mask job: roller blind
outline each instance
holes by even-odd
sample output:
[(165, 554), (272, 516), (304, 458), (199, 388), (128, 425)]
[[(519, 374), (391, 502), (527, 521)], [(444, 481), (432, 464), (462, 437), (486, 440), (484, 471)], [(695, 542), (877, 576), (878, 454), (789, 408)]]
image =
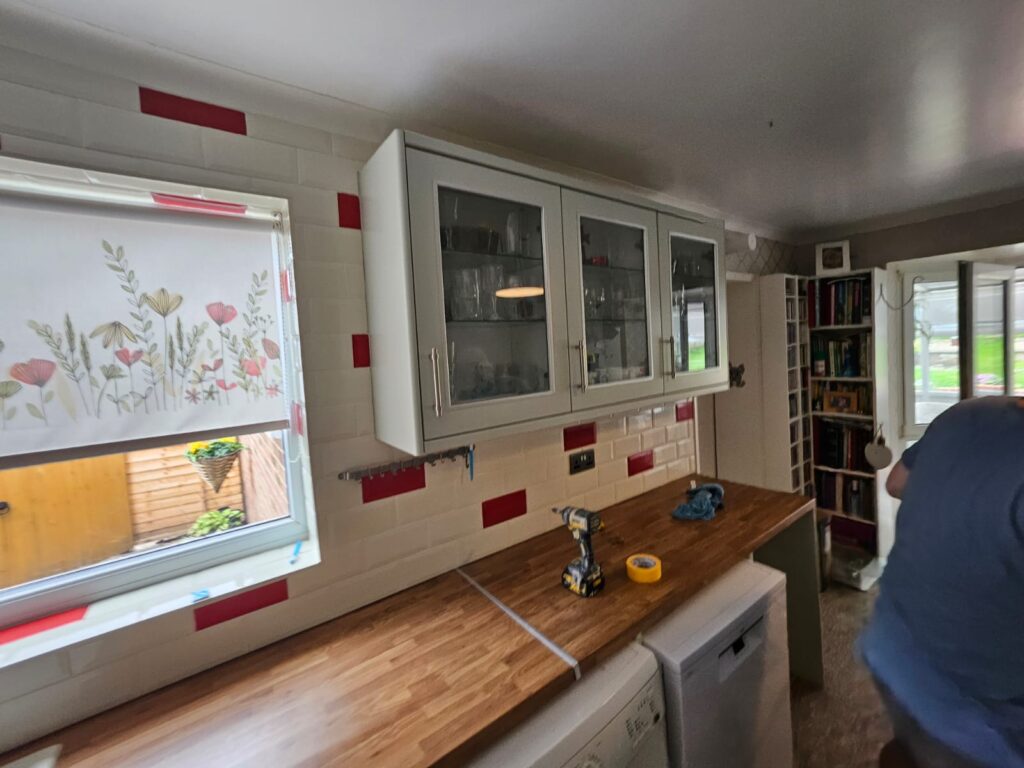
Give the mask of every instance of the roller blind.
[(287, 421), (277, 240), (272, 222), (80, 201), (0, 195), (0, 457), (219, 430), (229, 433), (252, 425)]

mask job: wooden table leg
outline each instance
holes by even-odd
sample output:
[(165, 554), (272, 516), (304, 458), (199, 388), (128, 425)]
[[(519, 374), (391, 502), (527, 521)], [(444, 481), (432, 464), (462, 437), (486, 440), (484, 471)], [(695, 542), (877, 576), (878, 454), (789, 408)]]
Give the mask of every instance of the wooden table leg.
[(823, 664), (820, 607), (820, 577), (817, 533), (812, 509), (784, 531), (777, 535), (754, 553), (755, 560), (785, 573), (787, 578), (787, 611), (791, 674), (819, 688), (823, 685)]

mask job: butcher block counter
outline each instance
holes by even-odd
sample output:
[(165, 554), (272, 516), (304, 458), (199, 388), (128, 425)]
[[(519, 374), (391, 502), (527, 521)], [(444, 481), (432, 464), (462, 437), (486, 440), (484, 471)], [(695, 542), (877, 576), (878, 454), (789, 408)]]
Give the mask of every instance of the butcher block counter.
[[(621, 647), (749, 555), (787, 572), (792, 672), (821, 683), (821, 659), (817, 593), (817, 560), (812, 501), (805, 497), (725, 482), (725, 506), (711, 522), (679, 522), (668, 516), (692, 481), (709, 480), (693, 475), (602, 511), (606, 527), (593, 538), (596, 554), (606, 573), (605, 591), (590, 599), (578, 598), (560, 587), (561, 570), (577, 551), (567, 530), (554, 530), (293, 637), (231, 661), (62, 730), (0, 758), (0, 764), (55, 743), (64, 745), (58, 766), (398, 766), (456, 765), (529, 715), (607, 655)], [(658, 584), (640, 585), (626, 579), (625, 556), (641, 551), (661, 557), (665, 576)], [(551, 649), (526, 630), (524, 621), (558, 648)]]

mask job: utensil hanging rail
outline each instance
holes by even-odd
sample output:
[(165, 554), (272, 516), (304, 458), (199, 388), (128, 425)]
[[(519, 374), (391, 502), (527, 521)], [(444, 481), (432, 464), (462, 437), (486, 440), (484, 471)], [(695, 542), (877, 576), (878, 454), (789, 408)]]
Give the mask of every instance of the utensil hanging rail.
[(387, 474), (392, 474), (427, 464), (434, 465), (439, 462), (446, 461), (454, 461), (464, 456), (467, 468), (471, 467), (471, 457), (474, 446), (470, 445), (437, 452), (414, 458), (368, 467), (348, 470), (340, 472), (338, 476), (339, 480), (360, 481), (365, 478)]

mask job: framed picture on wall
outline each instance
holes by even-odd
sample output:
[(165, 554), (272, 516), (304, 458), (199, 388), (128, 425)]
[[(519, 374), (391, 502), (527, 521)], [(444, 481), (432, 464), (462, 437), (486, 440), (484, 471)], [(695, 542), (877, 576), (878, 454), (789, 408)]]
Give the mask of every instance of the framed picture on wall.
[(816, 276), (825, 276), (843, 274), (850, 271), (850, 244), (848, 240), (817, 244), (816, 249)]

